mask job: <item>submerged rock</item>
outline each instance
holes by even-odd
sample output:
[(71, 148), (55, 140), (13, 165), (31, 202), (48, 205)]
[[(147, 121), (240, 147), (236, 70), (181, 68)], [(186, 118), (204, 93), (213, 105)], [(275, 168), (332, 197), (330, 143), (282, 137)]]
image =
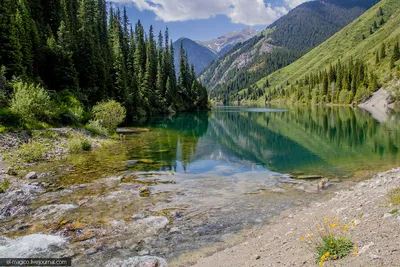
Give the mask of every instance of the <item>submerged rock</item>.
[(323, 177), (320, 175), (300, 175), (295, 178), (300, 179), (319, 179)]
[(139, 163), (149, 164), (153, 164), (154, 162), (154, 160), (148, 159), (141, 159), (140, 158)]
[(165, 259), (159, 257), (151, 256), (144, 256), (140, 257), (134, 257), (126, 259), (113, 259), (107, 262), (106, 266), (113, 267), (167, 267), (168, 265)]
[(125, 162), (126, 166), (129, 168), (134, 166), (138, 161), (136, 160), (129, 160)]

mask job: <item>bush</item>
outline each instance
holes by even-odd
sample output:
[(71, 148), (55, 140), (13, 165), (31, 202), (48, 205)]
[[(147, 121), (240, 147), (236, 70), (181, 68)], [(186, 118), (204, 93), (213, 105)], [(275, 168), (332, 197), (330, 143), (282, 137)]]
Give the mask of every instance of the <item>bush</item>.
[(16, 82), (13, 86), (14, 91), (11, 102), (11, 110), (22, 117), (25, 121), (29, 122), (40, 121), (47, 121), (51, 116), (51, 101), (49, 95), (45, 89), (38, 85), (29, 84), (21, 82)]
[(0, 108), (0, 125), (13, 126), (19, 126), (21, 122), (21, 117), (17, 114), (11, 110), (7, 108), (4, 109)]
[(97, 135), (107, 136), (108, 134), (108, 130), (104, 127), (101, 124), (98, 120), (91, 120), (86, 124), (85, 128), (94, 134)]
[(126, 109), (119, 103), (113, 100), (111, 100), (106, 102), (102, 102), (93, 107), (93, 114), (96, 120), (100, 122), (102, 126), (106, 128), (110, 131), (114, 131), (117, 127), (119, 124), (123, 122), (126, 116)]
[(57, 111), (57, 116), (61, 121), (62, 124), (66, 125), (70, 125), (77, 124), (84, 121), (85, 117), (85, 113), (84, 108), (81, 102), (77, 98), (74, 94), (67, 90), (64, 90), (56, 95), (55, 100)]
[(0, 108), (3, 108), (8, 107), (9, 103), (8, 104), (8, 100), (5, 94), (5, 93), (0, 90)]
[(82, 150), (86, 151), (90, 151), (91, 149), (91, 145), (89, 141), (85, 139), (86, 140), (82, 140), (81, 145)]
[(22, 145), (19, 148), (16, 152), (12, 153), (16, 158), (16, 159), (20, 159), (27, 162), (37, 162), (43, 159), (45, 155), (48, 150), (44, 143), (34, 140), (30, 140), (29, 142)]

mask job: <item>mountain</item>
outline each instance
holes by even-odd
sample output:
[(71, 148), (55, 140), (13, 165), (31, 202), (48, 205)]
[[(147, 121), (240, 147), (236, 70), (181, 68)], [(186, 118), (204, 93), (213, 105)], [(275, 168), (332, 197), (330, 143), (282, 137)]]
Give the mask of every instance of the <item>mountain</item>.
[(287, 102), (348, 104), (362, 102), (381, 86), (390, 87), (393, 80), (400, 79), (400, 49), (399, 45), (400, 39), (400, 0), (383, 0), (328, 40), (311, 51), (290, 65), (271, 74), (240, 92), (238, 96), (232, 96), (232, 100), (237, 99), (258, 99), (261, 104), (266, 100), (271, 101), (283, 101)]
[(265, 30), (254, 37), (241, 44), (236, 45), (231, 51), (217, 60), (212, 64), (202, 73), (200, 80), (204, 82), (209, 89), (211, 98), (227, 99), (244, 88), (276, 70), (286, 66), (298, 59), (308, 51), (326, 40), (349, 23), (358, 17), (374, 4), (378, 0), (319, 0), (304, 3), (292, 10), (286, 15), (279, 19)]
[(181, 43), (183, 43), (183, 46), (188, 55), (189, 64), (193, 64), (195, 69), (195, 73), (198, 74), (202, 71), (214, 61), (218, 57), (215, 53), (209, 49), (203, 46), (188, 38), (181, 38), (173, 43), (173, 47), (175, 52), (174, 57), (175, 66), (178, 71), (179, 67), (179, 54)]
[(188, 38), (183, 37), (173, 43), (173, 45), (175, 52), (175, 65), (178, 70), (179, 66), (179, 57), (180, 45), (183, 41), (183, 46), (186, 52), (188, 53), (189, 63), (194, 65), (196, 74), (199, 74), (215, 60), (220, 57), (227, 53), (237, 44), (246, 41), (258, 33), (256, 30), (249, 28), (241, 31), (236, 32), (231, 32), (213, 40), (201, 42), (202, 41), (194, 41)]
[(231, 50), (236, 44), (244, 42), (256, 35), (258, 32), (252, 28), (248, 28), (241, 31), (237, 31), (231, 32), (215, 39), (208, 41), (198, 41), (196, 42), (208, 48), (212, 51), (213, 51), (220, 57), (222, 56)]

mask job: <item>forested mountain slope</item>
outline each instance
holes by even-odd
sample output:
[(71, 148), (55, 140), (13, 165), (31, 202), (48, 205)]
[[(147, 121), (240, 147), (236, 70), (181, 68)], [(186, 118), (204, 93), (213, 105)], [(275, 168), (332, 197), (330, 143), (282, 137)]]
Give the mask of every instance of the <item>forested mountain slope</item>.
[(268, 74), (289, 64), (304, 54), (310, 49), (320, 44), (346, 25), (362, 14), (366, 9), (374, 4), (377, 0), (364, 0), (366, 1), (352, 0), (345, 1), (339, 0), (314, 1), (307, 2), (294, 9), (271, 25), (264, 31), (256, 36), (245, 42), (236, 46), (227, 54), (215, 62), (202, 74), (200, 78), (210, 90), (211, 98), (228, 99), (230, 95), (234, 94)]
[(152, 27), (148, 30), (143, 27), (139, 20), (134, 26), (129, 21), (125, 8), (121, 10), (105, 0), (0, 0), (0, 80), (5, 81), (0, 83), (0, 105), (0, 109), (8, 109), (13, 95), (12, 83), (16, 79), (21, 82), (38, 85), (52, 93), (52, 99), (59, 99), (55, 109), (65, 106), (55, 118), (66, 118), (76, 120), (75, 115), (67, 108), (71, 106), (70, 99), (81, 109), (88, 110), (98, 102), (108, 99), (113, 99), (121, 103), (127, 108), (128, 120), (140, 117), (144, 117), (173, 110), (178, 111), (205, 109), (208, 101), (206, 89), (197, 81), (184, 52), (178, 80), (175, 72), (174, 59), (174, 50), (167, 31), (159, 33), (157, 39)]
[(260, 104), (266, 101), (276, 100), (307, 103), (311, 102), (318, 103), (330, 103), (347, 104), (364, 101), (371, 93), (375, 91), (383, 84), (387, 84), (394, 78), (399, 79), (400, 41), (400, 0), (383, 0), (328, 40), (308, 53), (292, 64), (262, 79), (248, 88), (240, 92), (238, 96), (232, 96), (232, 101), (238, 98), (254, 100), (258, 99)]
[(217, 54), (206, 47), (188, 38), (181, 38), (173, 43), (174, 50), (176, 51), (174, 58), (175, 66), (177, 70), (179, 67), (179, 49), (182, 42), (184, 48), (188, 55), (189, 63), (194, 65), (195, 73), (198, 74), (204, 70), (208, 66), (217, 58)]

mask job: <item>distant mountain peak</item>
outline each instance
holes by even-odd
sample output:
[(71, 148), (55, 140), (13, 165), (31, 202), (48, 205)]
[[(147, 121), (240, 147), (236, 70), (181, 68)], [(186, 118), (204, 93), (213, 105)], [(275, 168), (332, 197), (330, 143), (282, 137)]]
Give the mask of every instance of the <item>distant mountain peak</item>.
[(252, 28), (247, 28), (240, 31), (233, 31), (223, 35), (215, 39), (207, 41), (195, 41), (198, 43), (208, 48), (220, 56), (221, 56), (221, 53), (225, 53), (229, 51), (232, 47), (238, 43), (244, 42), (251, 38), (257, 34), (259, 32)]

